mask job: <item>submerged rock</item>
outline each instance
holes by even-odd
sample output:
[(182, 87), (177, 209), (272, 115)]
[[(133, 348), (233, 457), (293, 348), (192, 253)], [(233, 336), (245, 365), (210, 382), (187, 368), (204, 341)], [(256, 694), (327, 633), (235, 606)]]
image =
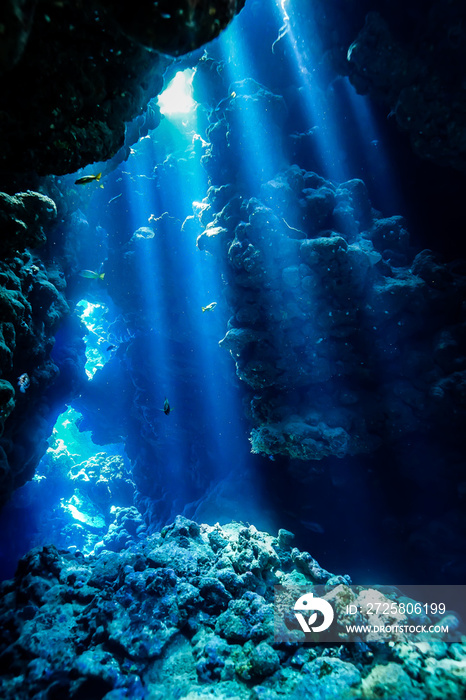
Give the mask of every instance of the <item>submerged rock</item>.
[[(387, 646), (374, 644), (363, 655), (358, 644), (303, 644), (296, 640), (285, 643), (274, 640), (273, 585), (303, 585), (312, 590), (315, 581), (325, 581), (341, 590), (348, 577), (334, 577), (322, 569), (308, 553), (294, 549), (290, 560), (288, 539), (282, 531), (278, 539), (238, 523), (209, 527), (178, 516), (173, 524), (117, 554), (108, 552), (85, 558), (79, 553), (60, 552), (51, 546), (33, 550), (20, 561), (14, 581), (4, 582), (0, 588), (0, 664), (2, 668), (0, 691), (5, 697), (23, 698), (64, 693), (74, 698), (85, 694), (110, 700), (117, 697), (174, 699), (211, 698), (292, 698), (296, 700), (317, 696), (329, 700), (345, 698), (420, 698), (437, 697), (437, 678), (449, 687), (449, 697), (460, 697), (466, 686), (457, 656), (466, 652), (461, 641), (453, 644), (455, 658), (447, 657), (448, 649), (440, 639), (420, 647), (418, 643), (403, 641)], [(417, 663), (404, 663), (408, 656)]]
[[(35, 10), (35, 2), (16, 2), (10, 0), (0, 12), (0, 24), (2, 28), (2, 48), (0, 54), (3, 88), (0, 98), (1, 147), (0, 152), (0, 180), (6, 188), (13, 173), (61, 174), (75, 171), (93, 162), (109, 160), (125, 143), (125, 124), (142, 115), (150, 99), (160, 93), (164, 87), (163, 73), (172, 60), (166, 54), (177, 55), (189, 52), (216, 37), (242, 8), (244, 0), (217, 2), (213, 5), (182, 0), (155, 3), (147, 1), (135, 5), (125, 1), (95, 0), (80, 4), (48, 0)], [(150, 128), (155, 128), (161, 119), (158, 108), (150, 107)]]
[[(459, 301), (466, 291), (466, 279), (459, 266), (441, 265), (429, 250), (417, 254), (411, 247), (405, 221), (401, 216), (384, 217), (372, 209), (364, 183), (356, 179), (338, 185), (292, 165), (261, 185), (260, 196), (247, 198), (248, 184), (239, 180), (228, 203), (222, 196), (220, 208), (215, 205), (218, 188), (211, 187), (204, 202), (202, 222), (206, 230), (198, 237), (198, 248), (208, 251), (220, 261), (228, 287), (225, 295), (232, 312), (228, 329), (219, 346), (229, 351), (236, 365), (236, 374), (250, 389), (248, 415), (254, 422), (250, 438), (253, 452), (306, 461), (372, 452), (382, 445), (393, 444), (416, 432), (451, 430), (453, 443), (466, 416), (461, 391), (452, 388), (460, 386), (458, 372), (464, 372), (464, 315)], [(225, 162), (223, 145), (213, 144), (210, 157)], [(454, 417), (449, 427), (445, 426), (445, 409)]]
[(48, 197), (40, 193), (29, 191), (18, 193), (13, 196), (0, 192), (0, 225), (2, 234), (0, 240), (0, 255), (5, 256), (11, 255), (18, 251), (22, 251), (27, 247), (36, 248), (44, 244), (46, 239), (44, 229), (49, 224), (57, 217), (57, 211), (55, 203)]
[[(59, 374), (59, 367), (50, 357), (57, 325), (69, 311), (63, 291), (57, 288), (55, 274), (37, 263), (27, 251), (0, 263), (0, 370), (3, 390), (0, 399), (0, 460), (2, 467), (0, 490), (2, 501), (6, 500), (12, 491), (32, 477), (36, 466), (47, 447), (46, 439), (53, 425), (49, 401), (52, 388)], [(58, 388), (58, 394), (69, 391), (68, 380)], [(74, 373), (79, 371), (78, 363)]]
[[(79, 322), (66, 321), (69, 309), (66, 293), (67, 284), (60, 260), (44, 255), (44, 262), (39, 256), (46, 247), (47, 235), (57, 216), (57, 207), (53, 200), (41, 193), (27, 191), (11, 195), (0, 193), (0, 253), (2, 257), (0, 264), (0, 501), (4, 504), (13, 490), (32, 478), (34, 470), (45, 451), (55, 418), (61, 407), (63, 398), (67, 399), (84, 375), (84, 348), (79, 331)], [(61, 322), (63, 331), (68, 330), (70, 337), (53, 358), (52, 351)]]

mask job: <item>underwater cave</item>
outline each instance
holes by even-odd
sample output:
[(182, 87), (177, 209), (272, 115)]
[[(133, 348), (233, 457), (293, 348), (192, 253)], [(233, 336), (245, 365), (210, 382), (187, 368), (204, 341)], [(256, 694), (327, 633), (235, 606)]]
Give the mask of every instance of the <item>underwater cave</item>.
[(9, 699), (190, 700), (456, 700), (466, 696), (466, 261), (464, 198), (466, 183), (466, 6), (459, 0), (163, 0), (159, 2), (6, 0), (0, 12), (0, 394), (0, 697)]

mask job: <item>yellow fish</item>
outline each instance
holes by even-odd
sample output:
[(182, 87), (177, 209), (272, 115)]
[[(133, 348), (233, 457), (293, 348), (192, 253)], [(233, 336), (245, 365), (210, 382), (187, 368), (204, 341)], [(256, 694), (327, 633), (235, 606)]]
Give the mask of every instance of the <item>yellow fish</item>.
[(76, 180), (74, 184), (78, 185), (82, 185), (87, 184), (94, 181), (100, 181), (102, 175), (102, 171), (96, 175), (88, 175), (81, 177)]
[(82, 277), (88, 279), (100, 280), (104, 280), (105, 274), (106, 273), (99, 273), (94, 271), (88, 270), (82, 270), (77, 274)]
[(200, 307), (202, 308), (202, 312), (213, 310), (216, 307), (217, 303), (218, 302), (211, 302), (210, 304), (205, 307)]

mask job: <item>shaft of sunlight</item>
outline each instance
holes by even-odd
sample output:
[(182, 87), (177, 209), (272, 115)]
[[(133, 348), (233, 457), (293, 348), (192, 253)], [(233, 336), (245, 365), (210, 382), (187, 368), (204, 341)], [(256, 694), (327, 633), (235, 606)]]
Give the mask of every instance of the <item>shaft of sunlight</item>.
[[(325, 94), (325, 87), (319, 84), (316, 70), (312, 68), (310, 58), (319, 56), (318, 36), (317, 25), (313, 30), (312, 6), (308, 8), (307, 26), (309, 35), (313, 37), (313, 45), (309, 46), (294, 28), (300, 26), (298, 21), (291, 21), (293, 14), (293, 6), (284, 0), (273, 0), (280, 19), (281, 27), (272, 48), (275, 53), (278, 42), (285, 41), (286, 49), (291, 55), (297, 82), (300, 86), (299, 92), (307, 117), (307, 123), (306, 130), (310, 133), (312, 129), (315, 135), (320, 164), (321, 174), (325, 177), (338, 183), (348, 179), (349, 175), (348, 168), (346, 164), (337, 120)], [(306, 55), (307, 61), (302, 57)]]
[(399, 188), (394, 178), (386, 148), (380, 135), (369, 98), (358, 94), (347, 78), (339, 82), (345, 98), (345, 107), (353, 116), (354, 128), (358, 146), (358, 150), (367, 174), (365, 178), (368, 188), (375, 184), (377, 195), (377, 206), (387, 212), (398, 211), (402, 208)]

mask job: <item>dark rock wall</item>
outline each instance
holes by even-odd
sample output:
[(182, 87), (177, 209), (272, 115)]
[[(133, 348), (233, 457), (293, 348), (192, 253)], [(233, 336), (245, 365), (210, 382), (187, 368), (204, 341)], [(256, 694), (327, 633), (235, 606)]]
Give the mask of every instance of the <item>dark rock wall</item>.
[[(45, 242), (46, 234), (57, 214), (54, 201), (39, 193), (29, 191), (12, 196), (1, 193), (0, 197), (3, 259), (0, 263), (0, 372), (1, 376), (0, 413), (1, 498), (3, 503), (12, 491), (33, 477), (36, 465), (47, 448), (46, 440), (63, 403), (83, 380), (84, 348), (81, 338), (82, 331), (75, 320), (64, 321), (70, 310), (66, 298), (66, 282), (59, 262), (44, 264), (38, 252)], [(51, 355), (57, 330), (61, 338), (66, 334), (68, 338), (56, 346), (54, 360)]]
[(408, 41), (398, 38), (396, 28), (393, 23), (376, 13), (369, 14), (363, 27), (348, 51), (349, 75), (358, 92), (370, 94), (387, 105), (398, 126), (409, 134), (412, 147), (418, 155), (441, 165), (449, 165), (462, 171), (466, 171), (466, 153), (464, 137), (466, 108), (464, 94), (466, 37), (464, 25), (466, 13), (461, 3), (449, 3), (431, 2), (427, 8), (423, 6), (417, 17), (416, 30)]
[(162, 91), (163, 73), (170, 60), (160, 55), (185, 53), (216, 37), (245, 3), (241, 2), (188, 2), (142, 3), (93, 1), (89, 3), (59, 2), (43, 0), (39, 3), (9, 0), (1, 11), (3, 45), (0, 54), (3, 87), (0, 99), (0, 168), (4, 174), (1, 186), (6, 188), (12, 173), (60, 174), (75, 171), (91, 162), (109, 160), (124, 144), (125, 124), (144, 111), (149, 99)]
[(315, 33), (318, 37), (316, 57), (330, 75), (335, 71), (348, 76), (359, 93), (369, 95), (386, 107), (388, 115), (395, 120), (398, 127), (408, 134), (413, 149), (420, 157), (466, 171), (466, 148), (464, 138), (466, 111), (464, 84), (466, 77), (466, 9), (460, 0), (422, 2), (417, 0), (406, 3), (381, 0), (329, 3), (319, 0), (313, 3), (313, 20), (308, 25), (303, 19), (308, 13), (308, 2), (297, 0), (290, 15), (290, 27), (297, 37), (298, 47), (304, 56), (316, 55)]
[(21, 58), (14, 67), (4, 72), (2, 79), (5, 89), (2, 93), (1, 114), (2, 151), (1, 168), (5, 172), (32, 171), (41, 175), (73, 172), (90, 163), (110, 159), (124, 143), (125, 123), (144, 110), (149, 98), (161, 91), (163, 83), (162, 74), (167, 61), (132, 42), (113, 27), (107, 13), (94, 4), (79, 7), (74, 3), (45, 2), (36, 8), (31, 33)]

